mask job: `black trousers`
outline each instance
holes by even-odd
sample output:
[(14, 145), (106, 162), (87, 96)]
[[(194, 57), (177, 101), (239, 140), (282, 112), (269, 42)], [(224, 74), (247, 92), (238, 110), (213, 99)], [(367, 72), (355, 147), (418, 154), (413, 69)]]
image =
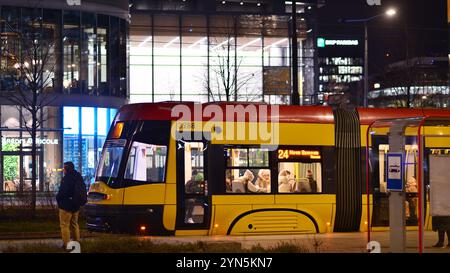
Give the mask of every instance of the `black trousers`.
[(446, 234), (447, 232), (448, 244), (450, 244), (450, 230), (438, 230), (438, 238), (439, 242), (443, 243), (444, 241), (445, 232)]

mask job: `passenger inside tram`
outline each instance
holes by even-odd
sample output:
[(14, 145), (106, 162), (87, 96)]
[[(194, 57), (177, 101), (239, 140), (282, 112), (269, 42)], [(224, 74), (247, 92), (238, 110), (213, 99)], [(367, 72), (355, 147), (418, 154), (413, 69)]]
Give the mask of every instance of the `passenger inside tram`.
[(270, 192), (270, 170), (266, 169), (260, 169), (258, 173), (258, 177), (256, 181), (256, 186), (259, 187), (261, 192)]
[(295, 187), (296, 182), (295, 177), (290, 171), (285, 169), (280, 172), (278, 178), (278, 189), (280, 193), (284, 193), (293, 192)]

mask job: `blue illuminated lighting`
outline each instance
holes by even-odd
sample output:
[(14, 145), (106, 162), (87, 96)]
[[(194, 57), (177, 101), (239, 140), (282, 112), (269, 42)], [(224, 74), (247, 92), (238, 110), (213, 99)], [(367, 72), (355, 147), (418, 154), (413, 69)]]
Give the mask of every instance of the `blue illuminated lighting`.
[(94, 114), (95, 108), (87, 107), (83, 107), (81, 108), (82, 110), (82, 135), (94, 135), (95, 125), (95, 112)]
[(67, 128), (68, 129), (64, 129), (64, 134), (78, 134), (79, 130), (78, 113), (79, 115), (79, 107), (64, 107), (63, 112), (63, 124), (64, 122), (63, 128)]
[(99, 160), (102, 148), (112, 122), (117, 112), (117, 109), (105, 108), (83, 107), (63, 107), (63, 126), (64, 130), (63, 137), (63, 158), (64, 162), (68, 161), (72, 161), (77, 169), (82, 175), (87, 185), (93, 182), (95, 170)]

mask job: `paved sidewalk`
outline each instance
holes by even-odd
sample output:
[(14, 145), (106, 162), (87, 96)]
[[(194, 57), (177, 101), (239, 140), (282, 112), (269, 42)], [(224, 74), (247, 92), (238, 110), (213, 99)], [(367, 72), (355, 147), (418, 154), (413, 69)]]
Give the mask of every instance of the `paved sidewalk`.
[[(140, 238), (163, 243), (183, 243), (200, 241), (211, 242), (240, 242), (243, 248), (250, 248), (259, 244), (261, 247), (272, 247), (284, 242), (287, 243), (298, 244), (306, 248), (313, 253), (367, 253), (366, 247), (367, 245), (367, 232), (352, 232), (350, 233), (332, 233), (316, 234), (294, 235), (276, 235), (254, 236), (194, 236), (172, 237), (157, 237), (149, 236)], [(432, 245), (436, 244), (437, 236), (436, 232), (428, 231), (424, 233), (424, 253), (450, 253), (450, 247), (442, 248), (433, 248)], [(389, 244), (389, 232), (384, 231), (382, 232), (371, 232), (371, 240), (380, 242), (381, 247), (381, 253), (390, 253)], [(407, 234), (406, 253), (418, 253), (418, 231), (408, 231)]]
[[(366, 253), (367, 233), (357, 232), (351, 233), (332, 233), (318, 234), (296, 235), (247, 236), (184, 236), (172, 237), (150, 236), (141, 236), (135, 237), (144, 240), (150, 240), (155, 243), (169, 243), (173, 244), (190, 243), (194, 243), (200, 241), (207, 243), (216, 243), (239, 242), (243, 248), (250, 248), (257, 245), (264, 247), (272, 247), (284, 242), (285, 243), (297, 244), (306, 248), (312, 253)], [(61, 240), (53, 238), (45, 238), (43, 239), (13, 240), (0, 240), (0, 251), (9, 246), (19, 246), (25, 244), (43, 243), (54, 244), (56, 248), (61, 244)], [(432, 246), (437, 238), (437, 234), (428, 230), (424, 235), (424, 239), (425, 253), (450, 253), (450, 247), (442, 248), (433, 248)], [(371, 239), (381, 243), (381, 253), (389, 253), (389, 232), (371, 232)], [(418, 253), (418, 231), (407, 231), (407, 253)], [(124, 235), (94, 234), (91, 237), (84, 240), (91, 240), (97, 236), (96, 240), (101, 240), (102, 236), (111, 237), (130, 237)]]

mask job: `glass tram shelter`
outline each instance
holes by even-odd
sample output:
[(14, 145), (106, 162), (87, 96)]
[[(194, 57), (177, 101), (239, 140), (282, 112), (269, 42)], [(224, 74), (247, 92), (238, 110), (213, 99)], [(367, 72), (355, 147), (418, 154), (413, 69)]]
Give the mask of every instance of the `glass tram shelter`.
[[(406, 230), (418, 230), (418, 243), (417, 248), (421, 254), (424, 250), (424, 228), (431, 228), (432, 216), (450, 216), (450, 178), (450, 117), (432, 116), (419, 116), (415, 117), (375, 120), (366, 130), (366, 187), (367, 197), (368, 233), (368, 245), (372, 245), (371, 236), (371, 216), (377, 213), (377, 207), (375, 197), (379, 191), (384, 192), (388, 199), (389, 228), (390, 232), (390, 252), (406, 252)], [(377, 145), (376, 138), (383, 138), (388, 140), (388, 145)], [(414, 224), (409, 223), (410, 227), (406, 228), (407, 220), (416, 219)], [(379, 181), (374, 181), (379, 174)], [(372, 202), (372, 211), (369, 203)], [(375, 164), (379, 168), (374, 168)], [(369, 191), (374, 188), (374, 192)]]

